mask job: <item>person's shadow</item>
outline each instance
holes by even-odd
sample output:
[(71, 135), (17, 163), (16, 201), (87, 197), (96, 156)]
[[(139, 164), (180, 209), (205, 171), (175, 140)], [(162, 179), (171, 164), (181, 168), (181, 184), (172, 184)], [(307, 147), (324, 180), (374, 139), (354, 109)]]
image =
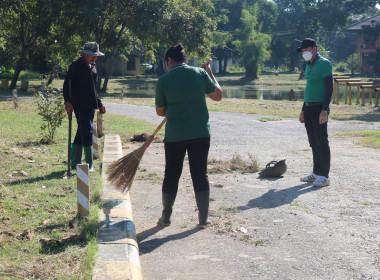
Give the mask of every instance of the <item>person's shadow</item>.
[(172, 235), (167, 236), (163, 238), (155, 238), (147, 241), (143, 241), (146, 239), (155, 234), (164, 228), (162, 225), (157, 224), (156, 226), (149, 229), (143, 232), (137, 234), (137, 238), (139, 245), (139, 249), (140, 255), (146, 254), (151, 252), (154, 251), (154, 250), (167, 242), (172, 241), (183, 239), (199, 231), (199, 229), (195, 228), (179, 233)]
[(246, 205), (242, 206), (238, 206), (238, 210), (244, 211), (253, 208), (263, 208), (267, 209), (279, 207), (283, 205), (289, 204), (295, 199), (299, 196), (306, 193), (318, 190), (321, 188), (313, 187), (309, 187), (311, 183), (306, 183), (299, 185), (293, 187), (277, 191), (274, 189), (269, 190), (268, 192), (257, 198), (251, 199)]

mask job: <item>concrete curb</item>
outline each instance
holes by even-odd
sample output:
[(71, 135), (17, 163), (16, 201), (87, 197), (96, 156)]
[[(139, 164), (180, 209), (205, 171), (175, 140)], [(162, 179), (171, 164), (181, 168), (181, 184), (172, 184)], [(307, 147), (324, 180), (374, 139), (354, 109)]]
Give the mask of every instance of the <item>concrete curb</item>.
[(104, 182), (104, 188), (101, 199), (106, 204), (99, 212), (99, 222), (103, 224), (99, 231), (97, 239), (99, 248), (93, 272), (93, 279), (100, 280), (120, 279), (137, 280), (142, 280), (138, 246), (135, 227), (133, 220), (132, 210), (129, 193), (122, 193), (107, 181), (106, 171), (111, 162), (123, 157), (120, 136), (117, 134), (109, 134), (105, 136), (102, 163), (102, 175)]

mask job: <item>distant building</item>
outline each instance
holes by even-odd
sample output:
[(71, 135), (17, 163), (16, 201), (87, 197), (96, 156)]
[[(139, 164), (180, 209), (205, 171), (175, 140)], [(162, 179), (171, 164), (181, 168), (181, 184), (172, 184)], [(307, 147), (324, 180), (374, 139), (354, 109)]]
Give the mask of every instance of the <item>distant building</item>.
[(123, 59), (118, 55), (114, 55), (111, 57), (111, 61), (108, 66), (108, 70), (111, 76), (112, 75), (120, 76), (125, 75), (136, 75), (136, 76), (141, 74), (141, 57), (143, 57), (144, 53), (144, 49), (138, 49), (136, 48), (130, 53), (126, 56), (127, 60)]
[[(357, 36), (356, 48), (358, 53), (360, 54), (360, 68), (361, 72), (366, 73), (380, 72), (380, 66), (378, 62), (378, 56), (380, 55), (380, 31), (378, 27), (380, 26), (380, 14), (377, 15), (358, 22), (347, 27), (346, 31), (356, 32)], [(375, 38), (371, 40), (363, 33), (363, 26), (374, 27), (379, 31), (377, 35), (375, 33)]]

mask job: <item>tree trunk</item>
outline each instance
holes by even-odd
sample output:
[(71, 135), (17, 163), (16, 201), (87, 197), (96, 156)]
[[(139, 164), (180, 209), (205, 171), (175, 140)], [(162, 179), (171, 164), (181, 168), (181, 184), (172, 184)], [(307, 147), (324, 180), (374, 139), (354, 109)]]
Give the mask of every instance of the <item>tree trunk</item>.
[(299, 80), (302, 80), (305, 76), (305, 75), (304, 71), (301, 71), (299, 76)]
[(165, 73), (164, 66), (165, 68), (164, 64), (164, 60), (160, 58), (158, 64), (157, 62), (158, 66), (157, 72), (158, 76), (160, 76)]
[(245, 68), (246, 68), (245, 76), (244, 78), (249, 81), (250, 81), (254, 80), (258, 78), (258, 68), (256, 63), (254, 62), (250, 62), (252, 63), (247, 64)]
[(296, 64), (296, 59), (292, 57), (290, 59), (290, 71), (294, 72), (293, 71), (295, 70)]
[[(50, 75), (48, 82), (47, 81), (47, 86), (49, 86), (51, 84), (55, 77), (56, 74), (57, 76), (57, 71), (55, 71), (57, 70), (53, 70)], [(54, 69), (55, 69), (55, 65), (54, 64)]]
[(227, 69), (228, 62), (228, 58), (225, 58), (224, 61), (223, 69), (223, 73), (226, 73)]
[(219, 74), (223, 74), (223, 70), (222, 59), (220, 59), (218, 60), (219, 64)]
[(107, 76), (109, 79), (107, 68), (107, 63), (103, 60), (105, 59), (100, 59), (102, 60), (98, 60), (96, 65), (98, 76), (98, 80), (96, 84), (96, 88), (98, 92), (106, 92), (108, 83), (108, 80), (106, 85), (104, 88), (105, 81), (102, 88), (102, 78), (106, 79)]
[(15, 72), (12, 78), (10, 88), (12, 90), (16, 88), (17, 83), (20, 73), (24, 68), (25, 70), (25, 54), (22, 54), (18, 62), (16, 67)]
[(12, 77), (10, 88), (10, 90), (12, 90), (16, 88), (16, 86), (20, 72), (21, 72), (21, 69), (18, 67), (17, 67), (13, 76)]
[(102, 89), (101, 88), (101, 92), (107, 93), (105, 92), (107, 92), (107, 88), (109, 79), (109, 75), (110, 74), (106, 73), (105, 76)]

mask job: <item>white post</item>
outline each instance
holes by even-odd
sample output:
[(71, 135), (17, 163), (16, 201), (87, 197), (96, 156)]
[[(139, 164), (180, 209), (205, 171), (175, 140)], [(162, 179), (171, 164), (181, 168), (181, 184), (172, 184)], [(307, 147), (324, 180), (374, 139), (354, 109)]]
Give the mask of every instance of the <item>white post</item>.
[(87, 164), (78, 164), (77, 167), (77, 200), (78, 212), (80, 216), (85, 217), (89, 216), (90, 208), (90, 189), (89, 182), (90, 184), (89, 177), (89, 165)]
[(125, 91), (125, 87), (123, 85), (121, 92), (120, 99), (123, 99)]
[(95, 123), (93, 123), (93, 134), (92, 138), (93, 142), (92, 147), (92, 154), (94, 159), (100, 158), (99, 157), (98, 145), (97, 128), (97, 124)]
[(97, 123), (96, 121), (97, 129), (97, 134), (98, 138), (99, 138), (103, 136), (102, 131), (102, 113), (101, 115), (99, 111), (97, 111)]
[(18, 102), (17, 89), (13, 89), (12, 91), (13, 95), (14, 108), (17, 109), (18, 107)]

